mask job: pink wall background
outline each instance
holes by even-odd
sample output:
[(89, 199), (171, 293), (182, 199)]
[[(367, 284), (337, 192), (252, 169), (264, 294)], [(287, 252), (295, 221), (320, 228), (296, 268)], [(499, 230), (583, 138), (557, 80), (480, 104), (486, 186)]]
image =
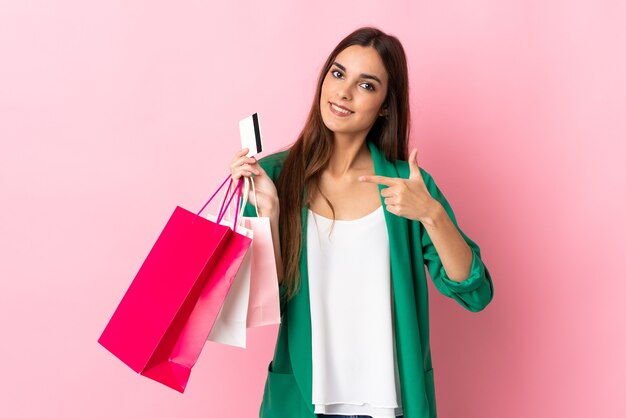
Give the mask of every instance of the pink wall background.
[(228, 164), (239, 147), (237, 120), (258, 110), (269, 154), (296, 139), (310, 105), (317, 73), (334, 44), (358, 26), (372, 24), (401, 38), (409, 58), (413, 123), (412, 144), (420, 148), (420, 164), (432, 174), (448, 198), (464, 231), (478, 243), (495, 282), (495, 299), (485, 311), (474, 315), (438, 293), (431, 282), (432, 348), (440, 418), (626, 417), (625, 307), (619, 300), (626, 290), (624, 229), (626, 179), (624, 114), (626, 109), (625, 6), (621, 1), (501, 0), (381, 2), (251, 2), (247, 5), (190, 1), (32, 1), (0, 3), (0, 356), (3, 360), (0, 394), (2, 417), (257, 417), (268, 364), (273, 353), (278, 326), (250, 330), (247, 350), (207, 343), (184, 396), (133, 372), (96, 343), (100, 334), (176, 204), (196, 211), (228, 173)]

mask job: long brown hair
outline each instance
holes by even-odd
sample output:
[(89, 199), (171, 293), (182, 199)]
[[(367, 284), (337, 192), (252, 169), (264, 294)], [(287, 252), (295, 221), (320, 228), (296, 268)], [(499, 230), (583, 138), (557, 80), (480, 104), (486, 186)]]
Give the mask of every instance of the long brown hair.
[[(336, 46), (327, 59), (319, 75), (314, 99), (306, 122), (298, 138), (290, 147), (276, 182), (280, 205), (279, 225), (283, 274), (281, 285), (286, 286), (287, 300), (291, 299), (299, 289), (301, 281), (299, 267), (302, 248), (302, 231), (301, 208), (309, 203), (315, 190), (320, 192), (331, 208), (334, 221), (335, 213), (332, 204), (321, 192), (318, 184), (320, 176), (329, 163), (333, 148), (333, 133), (323, 122), (320, 110), (321, 88), (326, 75), (338, 54), (349, 46), (356, 45), (375, 48), (381, 58), (388, 75), (388, 85), (387, 94), (382, 107), (388, 107), (388, 117), (378, 117), (365, 139), (373, 142), (384, 154), (387, 159), (394, 162), (398, 159), (405, 160), (408, 153), (409, 122), (410, 118), (407, 64), (404, 50), (400, 42), (396, 37), (389, 35), (374, 27), (362, 27), (349, 34)], [(306, 197), (302, 192), (306, 188)]]

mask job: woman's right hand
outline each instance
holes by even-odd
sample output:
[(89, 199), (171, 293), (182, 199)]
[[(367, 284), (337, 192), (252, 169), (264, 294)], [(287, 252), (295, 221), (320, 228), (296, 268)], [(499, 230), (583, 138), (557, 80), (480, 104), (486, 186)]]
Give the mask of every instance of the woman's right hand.
[(232, 188), (235, 189), (241, 177), (252, 177), (253, 172), (255, 174), (254, 179), (254, 187), (258, 204), (254, 197), (255, 195), (250, 184), (248, 198), (248, 202), (257, 207), (260, 216), (269, 217), (272, 219), (277, 219), (279, 215), (279, 203), (277, 190), (273, 182), (254, 157), (247, 157), (248, 148), (244, 148), (237, 152), (230, 164), (230, 168), (233, 184)]

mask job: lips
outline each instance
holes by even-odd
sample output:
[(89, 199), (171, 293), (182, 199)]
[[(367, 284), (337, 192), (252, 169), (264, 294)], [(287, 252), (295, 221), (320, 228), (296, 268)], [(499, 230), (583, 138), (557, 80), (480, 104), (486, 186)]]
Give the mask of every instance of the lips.
[(352, 111), (342, 106), (336, 104), (332, 102), (329, 102), (329, 106), (331, 110), (332, 111), (337, 114), (344, 116), (351, 115), (349, 114), (355, 113)]

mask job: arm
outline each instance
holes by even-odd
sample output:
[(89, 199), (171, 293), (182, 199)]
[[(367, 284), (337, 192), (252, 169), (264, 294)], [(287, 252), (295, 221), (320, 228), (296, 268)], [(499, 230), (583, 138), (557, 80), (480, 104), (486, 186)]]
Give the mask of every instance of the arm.
[(457, 282), (461, 282), (469, 278), (473, 255), (472, 250), (463, 238), (445, 210), (442, 204), (435, 200), (430, 215), (421, 222), (426, 230), (440, 258), (448, 278), (453, 281)]
[[(409, 178), (392, 178), (378, 175), (360, 176), (358, 180), (389, 186), (381, 190), (381, 195), (385, 198), (386, 208), (389, 212), (413, 221), (410, 225), (417, 230), (414, 236), (421, 240), (422, 257), (436, 286), (441, 293), (455, 299), (465, 308), (474, 312), (482, 310), (493, 298), (493, 287), (489, 273), (481, 259), (479, 247), (463, 233), (458, 226), (452, 209), (430, 174), (417, 165), (415, 149), (409, 158)], [(419, 248), (420, 243), (413, 241), (413, 245)]]
[(459, 227), (452, 208), (441, 191), (430, 177), (426, 183), (429, 192), (433, 198), (439, 202), (441, 208), (433, 210), (433, 215), (423, 223), (422, 234), (421, 238), (424, 260), (432, 280), (439, 291), (443, 294), (454, 299), (466, 309), (473, 312), (477, 312), (485, 308), (493, 298), (493, 285), (489, 271), (482, 260), (479, 246), (466, 235)]

